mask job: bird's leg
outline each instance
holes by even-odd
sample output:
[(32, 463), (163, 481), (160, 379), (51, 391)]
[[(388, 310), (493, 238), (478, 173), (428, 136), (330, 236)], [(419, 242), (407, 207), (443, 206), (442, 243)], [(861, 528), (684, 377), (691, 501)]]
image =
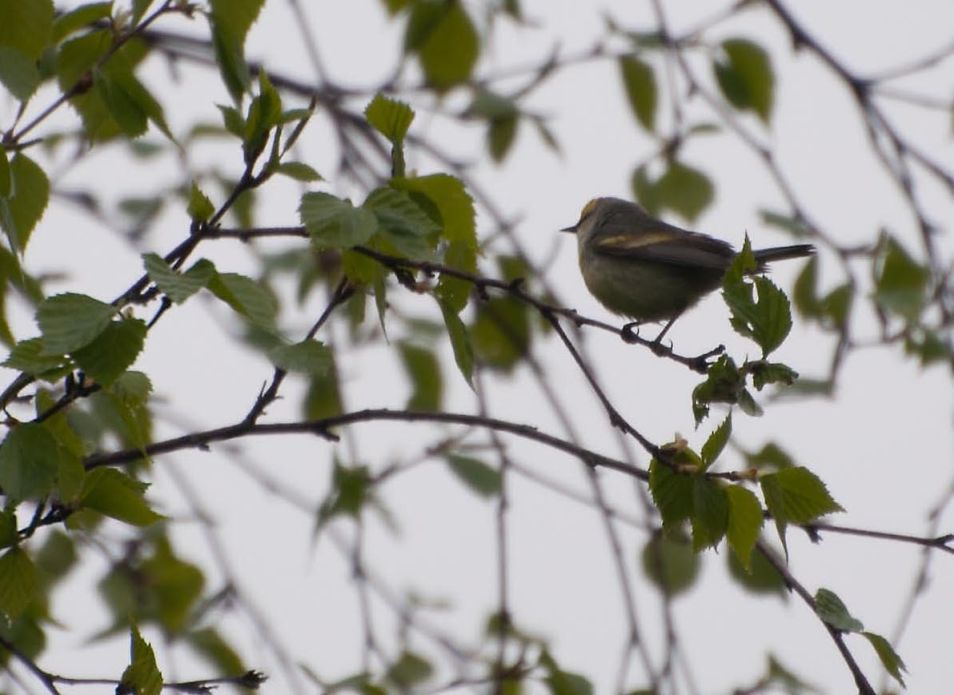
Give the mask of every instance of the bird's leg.
[(678, 319), (682, 312), (675, 315), (667, 322), (662, 330), (653, 341), (650, 345), (650, 347), (655, 353), (659, 354), (672, 351), (672, 347), (667, 348), (662, 345), (662, 340), (673, 324)]

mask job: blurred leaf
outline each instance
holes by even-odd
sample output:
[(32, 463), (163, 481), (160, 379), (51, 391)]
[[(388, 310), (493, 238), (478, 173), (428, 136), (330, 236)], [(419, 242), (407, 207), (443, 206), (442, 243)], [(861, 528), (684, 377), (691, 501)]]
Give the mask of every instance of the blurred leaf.
[(713, 67), (718, 84), (727, 101), (739, 110), (750, 110), (756, 113), (763, 122), (768, 123), (771, 117), (774, 98), (774, 74), (768, 54), (760, 45), (745, 39), (731, 39), (723, 42), (721, 46), (724, 56), (713, 63)]
[(43, 425), (36, 423), (27, 423), (16, 426), (9, 430), (6, 437), (0, 445), (0, 486), (7, 497), (18, 501), (46, 496), (52, 489), (59, 469), (59, 453), (56, 441), (49, 431)]
[(795, 465), (790, 455), (779, 446), (770, 442), (762, 447), (758, 452), (748, 453), (745, 454), (748, 465), (761, 470), (778, 470), (791, 467)]
[(280, 174), (301, 182), (313, 182), (323, 180), (323, 177), (312, 167), (305, 163), (297, 161), (281, 162), (275, 169), (276, 173)]
[(64, 375), (60, 372), (65, 366), (68, 370), (69, 361), (63, 355), (47, 355), (43, 353), (44, 342), (42, 338), (30, 338), (18, 342), (2, 365), (11, 369), (22, 371), (34, 376), (49, 374), (55, 379)]
[(480, 50), (480, 39), (472, 22), (460, 2), (453, 0), (417, 0), (412, 7), (405, 35), (405, 51), (417, 54), (426, 82), (440, 94), (470, 78)]
[(674, 211), (690, 222), (695, 221), (704, 209), (708, 207), (714, 198), (714, 187), (708, 176), (701, 171), (674, 160), (669, 165), (664, 173), (655, 181), (651, 180), (645, 167), (639, 167), (634, 174), (632, 183), (634, 195), (650, 213), (656, 215), (666, 209)]
[(199, 187), (194, 181), (191, 187), (189, 199), (187, 207), (187, 212), (191, 219), (203, 221), (208, 220), (215, 212), (215, 207), (209, 198)]
[(52, 39), (54, 43), (58, 43), (71, 34), (78, 30), (94, 24), (98, 21), (108, 19), (111, 15), (113, 2), (93, 2), (81, 5), (67, 12), (62, 13), (54, 19), (52, 30)]
[(869, 632), (860, 633), (867, 639), (874, 649), (886, 670), (902, 687), (906, 687), (901, 671), (907, 671), (906, 667), (902, 659), (894, 650), (889, 641), (879, 634)]
[(6, 548), (14, 545), (18, 542), (17, 523), (16, 513), (11, 509), (0, 511), (0, 548)]
[(406, 342), (402, 342), (398, 345), (405, 370), (411, 380), (413, 389), (405, 408), (412, 411), (436, 412), (441, 409), (443, 386), (442, 377), (438, 360), (435, 354), (430, 350)]
[(49, 201), (50, 189), (49, 181), (44, 170), (31, 159), (21, 153), (17, 153), (9, 162), (9, 188), (12, 194), (0, 200), (0, 224), (9, 241), (11, 249), (23, 254), (33, 231), (43, 215)]
[(235, 102), (240, 104), (242, 96), (250, 87), (250, 77), (244, 54), (244, 46), (248, 32), (264, 4), (264, 0), (210, 0), (211, 12), (209, 16), (212, 28), (212, 36), (216, 59), (223, 81)]
[(433, 666), (424, 658), (410, 651), (403, 651), (395, 662), (390, 665), (386, 673), (386, 678), (397, 686), (400, 690), (405, 691), (412, 686), (420, 684), (430, 679), (434, 672)]
[(161, 535), (156, 542), (153, 554), (142, 563), (139, 570), (143, 582), (152, 593), (149, 609), (149, 618), (153, 614), (166, 632), (176, 635), (185, 629), (191, 620), (194, 607), (201, 596), (205, 581), (202, 571), (195, 565), (183, 560), (176, 555), (167, 537)]
[(336, 516), (343, 515), (356, 517), (360, 514), (371, 495), (372, 490), (371, 486), (372, 482), (368, 468), (364, 466), (344, 467), (335, 460), (332, 472), (332, 482), (330, 492), (319, 508), (318, 521), (319, 527)]
[(454, 454), (449, 454), (445, 457), (451, 471), (455, 474), (457, 478), (473, 491), (485, 498), (495, 497), (500, 494), (502, 486), (502, 480), (500, 472), (476, 458)]
[(217, 673), (223, 676), (232, 676), (246, 672), (247, 668), (239, 655), (235, 650), (222, 636), (219, 631), (211, 627), (207, 627), (187, 633), (185, 639), (193, 651), (214, 667)]
[(822, 300), (821, 305), (822, 312), (830, 319), (832, 325), (837, 329), (841, 330), (846, 326), (849, 314), (852, 306), (855, 290), (853, 286), (848, 282), (830, 291)]
[(815, 611), (822, 620), (836, 629), (846, 632), (860, 632), (864, 630), (863, 624), (849, 613), (848, 609), (839, 597), (833, 592), (824, 588), (819, 588), (814, 597), (815, 605)]
[(888, 239), (882, 252), (876, 260), (878, 271), (876, 277), (875, 299), (881, 307), (910, 321), (916, 321), (924, 307), (928, 280), (930, 276), (928, 269), (915, 262), (902, 246), (893, 239)]
[(34, 93), (41, 80), (41, 76), (35, 62), (19, 50), (9, 46), (0, 45), (0, 82), (19, 102), (26, 102)]
[(796, 280), (792, 292), (792, 296), (796, 309), (801, 316), (814, 318), (821, 315), (821, 303), (817, 294), (817, 269), (818, 263), (817, 258), (813, 256), (803, 267)]
[(97, 468), (87, 474), (80, 497), (80, 505), (129, 524), (141, 527), (150, 525), (164, 518), (151, 509), (142, 495), (148, 486), (115, 469), (105, 468)]
[[(766, 559), (761, 551), (757, 551), (750, 554), (748, 568), (744, 567), (740, 562), (737, 552), (725, 553), (726, 560), (731, 577), (748, 592), (759, 595), (768, 594), (777, 595), (784, 600), (788, 598), (789, 592), (785, 579), (772, 564)], [(780, 557), (779, 562), (785, 562)]]
[(654, 72), (651, 66), (634, 55), (630, 55), (619, 58), (619, 64), (624, 86), (630, 106), (639, 123), (649, 132), (654, 131), (658, 97), (657, 88)]
[(677, 526), (672, 532), (654, 533), (643, 549), (641, 555), (644, 572), (655, 585), (668, 597), (674, 597), (685, 592), (695, 584), (700, 568), (699, 556), (693, 551), (691, 542)]
[(10, 620), (17, 618), (27, 607), (37, 594), (39, 585), (36, 567), (26, 552), (18, 546), (5, 552), (0, 558), (0, 612)]
[(349, 200), (343, 200), (329, 194), (318, 192), (313, 192), (302, 195), (299, 211), (301, 220), (314, 242), (321, 247), (346, 248), (366, 243), (378, 230), (378, 222), (373, 212), (363, 207), (354, 208)]
[(304, 418), (310, 420), (326, 418), (340, 414), (343, 410), (337, 370), (333, 353), (331, 363), (327, 372), (321, 374), (313, 375), (309, 383), (309, 387), (303, 405), (303, 412)]
[(470, 332), (475, 354), (482, 363), (492, 368), (509, 372), (513, 370), (529, 352), (532, 337), (529, 310), (525, 303), (513, 297), (506, 296), (482, 301), (477, 304), (475, 319)]
[(332, 367), (332, 350), (320, 342), (312, 339), (308, 339), (298, 343), (287, 345), (280, 345), (268, 351), (268, 357), (274, 365), (286, 371), (317, 375), (326, 374)]
[(727, 534), (728, 544), (735, 554), (743, 568), (748, 572), (751, 568), (751, 555), (760, 534), (764, 521), (762, 508), (756, 495), (744, 487), (736, 484), (725, 487), (726, 496), (728, 503), (728, 523)]
[[(467, 305), (473, 285), (470, 281), (454, 277), (446, 273), (441, 273), (436, 291), (436, 295), (456, 312), (460, 313)], [(476, 250), (461, 241), (452, 241), (447, 246), (441, 263), (445, 266), (468, 273), (475, 274), (477, 270)]]
[(163, 688), (163, 679), (156, 663), (155, 656), (151, 645), (142, 638), (137, 627), (133, 626), (131, 630), (130, 641), (130, 663), (122, 674), (121, 683), (117, 688), (117, 692), (126, 692), (138, 695), (160, 695)]
[(54, 6), (52, 0), (0, 0), (0, 45), (16, 49), (27, 58), (35, 62), (39, 59), (51, 40), (54, 17)]

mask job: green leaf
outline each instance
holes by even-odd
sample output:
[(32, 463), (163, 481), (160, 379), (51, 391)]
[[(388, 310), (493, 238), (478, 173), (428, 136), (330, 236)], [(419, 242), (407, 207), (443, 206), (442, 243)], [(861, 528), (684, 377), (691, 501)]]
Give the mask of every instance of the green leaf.
[(206, 259), (199, 260), (187, 271), (183, 273), (173, 270), (165, 260), (156, 254), (149, 253), (142, 256), (145, 268), (151, 279), (163, 293), (176, 304), (180, 304), (197, 292), (207, 286), (216, 273), (214, 265)]
[(268, 354), (270, 361), (276, 366), (286, 371), (317, 375), (325, 374), (332, 368), (332, 350), (320, 342), (312, 339), (308, 339), (298, 343), (287, 345), (280, 345), (270, 350)]
[(319, 526), (336, 516), (343, 515), (354, 517), (358, 516), (372, 495), (372, 481), (368, 468), (364, 466), (345, 467), (340, 465), (336, 459), (333, 467), (332, 476), (331, 491), (319, 508), (318, 521)]
[[(741, 335), (752, 339), (761, 347), (764, 358), (782, 344), (790, 331), (792, 324), (790, 305), (787, 296), (766, 277), (755, 277), (750, 287), (747, 280), (738, 276), (738, 271), (748, 272), (746, 268), (733, 264), (723, 281), (723, 297), (731, 312), (731, 325)], [(753, 300), (751, 286), (756, 289), (758, 297), (757, 301)], [(749, 242), (746, 237), (746, 249)]]
[(489, 122), (487, 134), (488, 149), (493, 161), (499, 163), (503, 161), (515, 140), (520, 120), (516, 115), (494, 119)]
[(798, 373), (783, 363), (779, 363), (767, 362), (763, 360), (746, 363), (745, 368), (753, 377), (753, 384), (757, 390), (761, 391), (765, 385), (780, 383), (789, 387), (796, 382), (798, 378)]
[(40, 585), (37, 571), (33, 562), (25, 551), (18, 546), (5, 552), (0, 558), (0, 613), (4, 614), (8, 620), (14, 620), (24, 611), (37, 594)]
[(300, 219), (313, 239), (320, 247), (337, 248), (347, 248), (366, 243), (378, 230), (378, 221), (373, 212), (363, 207), (354, 208), (349, 200), (343, 200), (329, 194), (317, 192), (303, 194), (299, 208)]
[(281, 162), (276, 168), (275, 172), (300, 182), (313, 182), (323, 180), (323, 177), (311, 166), (302, 162), (296, 161)]
[(474, 389), (472, 379), (473, 375), (474, 359), (473, 348), (466, 328), (456, 312), (452, 308), (441, 301), (439, 302), (457, 366), (470, 387)]
[(414, 112), (409, 105), (403, 102), (386, 97), (379, 93), (373, 98), (364, 111), (365, 116), (369, 124), (379, 132), (393, 144), (398, 144), (402, 143), (415, 116)]
[(500, 472), (476, 458), (448, 453), (446, 460), (450, 469), (466, 486), (479, 495), (486, 498), (499, 496), (502, 486), (502, 480)]
[(721, 453), (729, 439), (732, 428), (731, 413), (729, 413), (721, 425), (712, 432), (704, 444), (700, 452), (702, 461), (707, 470), (716, 460)]
[(0, 81), (15, 98), (21, 102), (26, 102), (34, 93), (41, 80), (41, 76), (35, 62), (19, 50), (12, 47), (0, 45)]
[(774, 74), (768, 54), (760, 45), (745, 39), (731, 39), (723, 42), (721, 46), (724, 55), (712, 65), (720, 88), (727, 101), (737, 109), (754, 111), (766, 125), (771, 117), (774, 98)]
[(130, 636), (130, 663), (124, 671), (121, 678), (121, 684), (117, 687), (117, 691), (133, 693), (137, 695), (160, 695), (163, 688), (163, 678), (158, 668), (153, 650), (150, 644), (141, 637), (137, 627), (133, 625)]
[(249, 30), (257, 18), (265, 0), (210, 0), (211, 10), (210, 18), (214, 51), (223, 81), (236, 103), (240, 103), (242, 94), (246, 92), (250, 84), (249, 70), (245, 61), (244, 50), (245, 41)]
[(529, 353), (531, 344), (531, 323), (528, 306), (523, 302), (513, 297), (493, 297), (477, 304), (474, 322), (470, 332), (475, 353), (481, 362), (489, 367), (510, 373)]
[(748, 465), (759, 470), (778, 470), (791, 467), (795, 465), (793, 460), (789, 454), (776, 444), (771, 442), (764, 445), (759, 451), (745, 454)]
[(147, 603), (149, 611), (154, 613), (160, 624), (166, 632), (177, 635), (193, 622), (195, 615), (194, 611), (198, 600), (200, 599), (205, 581), (202, 571), (196, 566), (176, 556), (168, 539), (163, 535), (156, 540), (154, 554), (139, 566), (143, 584), (147, 586), (151, 594)]
[(191, 187), (187, 208), (187, 212), (191, 219), (202, 221), (208, 220), (215, 213), (215, 207), (209, 198), (199, 187), (194, 181)]
[(54, 43), (59, 43), (65, 38), (78, 30), (110, 17), (113, 4), (110, 0), (106, 2), (93, 2), (82, 5), (55, 18), (52, 29), (52, 39)]
[(649, 490), (655, 504), (659, 511), (663, 521), (664, 528), (670, 528), (689, 518), (693, 512), (694, 483), (691, 475), (676, 473), (671, 467), (660, 463), (654, 459), (650, 464), (649, 471)]
[(476, 252), (477, 244), (474, 203), (461, 180), (446, 174), (434, 174), (426, 176), (393, 179), (390, 184), (395, 188), (411, 193), (412, 197), (420, 203), (420, 195), (437, 209), (443, 225), (442, 238), (450, 242), (459, 242)]
[(14, 545), (18, 542), (17, 523), (16, 513), (10, 509), (0, 511), (0, 548), (6, 548)]
[(694, 550), (717, 546), (727, 531), (729, 507), (728, 500), (724, 488), (718, 481), (712, 480), (700, 475), (693, 476), (693, 510), (691, 521)]
[(106, 71), (97, 71), (94, 76), (94, 86), (109, 112), (124, 134), (130, 138), (135, 138), (146, 132), (148, 123), (146, 114), (128, 89), (129, 83), (120, 79), (115, 79)]
[(218, 673), (225, 674), (238, 674), (245, 673), (248, 669), (235, 649), (224, 639), (219, 631), (209, 626), (198, 630), (190, 631), (185, 637), (188, 644), (198, 655), (213, 666)]
[(404, 651), (394, 663), (390, 665), (386, 673), (386, 678), (402, 690), (406, 690), (413, 686), (424, 682), (431, 678), (434, 672), (433, 666), (424, 658), (410, 651)]
[[(467, 305), (473, 285), (470, 281), (454, 277), (443, 272), (440, 277), (436, 291), (436, 295), (459, 314)], [(476, 273), (477, 267), (477, 261), (476, 250), (466, 244), (459, 241), (452, 241), (446, 247), (442, 261), (444, 266), (472, 274)]]
[(405, 35), (405, 52), (416, 53), (427, 83), (439, 93), (443, 92), (470, 79), (480, 48), (480, 39), (472, 22), (460, 2), (441, 0), (421, 0), (413, 4)]
[(654, 533), (642, 550), (641, 558), (644, 571), (651, 581), (668, 597), (674, 597), (685, 592), (694, 585), (700, 571), (700, 561), (685, 533), (674, 529), (672, 532)]
[(855, 290), (854, 286), (850, 283), (846, 283), (831, 291), (822, 299), (821, 308), (825, 316), (829, 317), (831, 323), (837, 330), (843, 330), (846, 325), (853, 301)]
[(877, 266), (875, 299), (881, 307), (913, 322), (920, 316), (926, 299), (927, 285), (930, 274), (927, 268), (915, 262), (902, 246), (893, 239), (889, 238), (882, 252), (876, 260)]
[(835, 628), (844, 632), (860, 632), (864, 630), (863, 624), (851, 615), (844, 603), (834, 592), (821, 587), (814, 596), (816, 614), (826, 623)]
[(808, 469), (801, 467), (784, 468), (776, 473), (765, 475), (760, 478), (760, 484), (766, 505), (776, 524), (780, 538), (785, 542), (785, 530), (788, 523), (804, 524), (812, 521), (823, 515), (844, 510), (830, 495), (824, 483)]
[(0, 224), (9, 241), (11, 248), (21, 253), (25, 250), (34, 229), (42, 217), (49, 200), (50, 188), (49, 181), (43, 169), (23, 153), (17, 153), (10, 162), (9, 174), (11, 195), (4, 199), (0, 199), (0, 203), (4, 208), (4, 214), (0, 215)]
[(217, 273), (208, 284), (208, 288), (213, 294), (226, 303), (256, 326), (269, 330), (273, 328), (277, 310), (277, 302), (273, 295), (252, 279), (236, 273)]
[(709, 177), (701, 171), (674, 160), (664, 173), (652, 186), (652, 195), (659, 208), (672, 210), (691, 222), (696, 220), (703, 210), (709, 206), (714, 198), (714, 187)]
[(36, 319), (42, 334), (45, 354), (54, 355), (66, 354), (90, 344), (94, 340), (107, 328), (116, 312), (116, 308), (86, 295), (74, 293), (63, 293), (46, 299), (39, 307), (36, 313)]
[(166, 518), (150, 509), (143, 495), (148, 485), (138, 481), (117, 470), (108, 468), (97, 468), (87, 474), (80, 497), (80, 504), (82, 508), (92, 509), (107, 516), (141, 528)]
[(728, 503), (728, 518), (727, 539), (729, 545), (746, 571), (751, 570), (751, 555), (760, 534), (764, 521), (763, 511), (758, 499), (755, 494), (740, 485), (729, 485), (725, 490)]
[(0, 0), (0, 45), (14, 48), (33, 61), (37, 61), (50, 42), (54, 17), (54, 6), (52, 0)]
[[(749, 567), (743, 566), (738, 557), (738, 552), (725, 553), (726, 560), (731, 577), (748, 592), (757, 595), (774, 594), (786, 601), (790, 593), (785, 580), (772, 563), (768, 561), (761, 551), (757, 551), (749, 555)], [(773, 550), (769, 550), (781, 562), (785, 561), (776, 555)]]
[(416, 259), (427, 258), (436, 242), (440, 227), (411, 197), (407, 192), (386, 187), (373, 190), (361, 207), (372, 211), (377, 219), (378, 228), (382, 236), (402, 255)]
[(709, 403), (722, 403), (739, 404), (745, 412), (752, 414), (758, 414), (757, 406), (747, 391), (744, 375), (729, 355), (723, 355), (708, 368), (706, 380), (695, 387), (692, 394), (692, 407), (697, 426), (709, 413)]
[(586, 678), (578, 674), (569, 672), (556, 668), (554, 663), (554, 667), (550, 668), (548, 675), (544, 678), (544, 682), (552, 695), (592, 695), (593, 691), (593, 686)]
[(907, 671), (906, 667), (900, 656), (896, 653), (888, 640), (878, 634), (866, 631), (861, 633), (869, 642), (875, 650), (884, 667), (888, 672), (902, 687), (906, 687), (902, 673)]
[(61, 370), (70, 363), (61, 355), (54, 355), (50, 356), (43, 353), (44, 342), (42, 338), (31, 338), (20, 341), (16, 344), (8, 357), (2, 364), (6, 367), (25, 372), (33, 376), (50, 375), (52, 380), (62, 377)]
[(334, 416), (343, 412), (342, 402), (337, 370), (335, 364), (333, 353), (331, 363), (327, 373), (312, 376), (306, 396), (302, 405), (303, 417), (309, 420), (320, 419)]
[(8, 198), (13, 191), (13, 184), (10, 163), (7, 157), (6, 152), (1, 143), (0, 146), (0, 198)]
[(14, 500), (23, 500), (42, 497), (52, 491), (59, 470), (60, 456), (56, 441), (49, 431), (43, 425), (36, 423), (27, 423), (11, 428), (0, 446), (0, 484), (6, 496)]
[(147, 329), (146, 323), (139, 319), (123, 319), (111, 322), (94, 341), (72, 353), (74, 360), (92, 379), (101, 385), (108, 386), (113, 382), (133, 364), (143, 348)]
[(650, 132), (654, 131), (658, 95), (654, 72), (651, 66), (635, 56), (622, 56), (619, 60), (619, 65), (624, 86), (630, 106), (635, 116), (644, 129)]
[(441, 409), (443, 385), (439, 362), (435, 354), (430, 350), (404, 342), (398, 345), (405, 370), (412, 383), (413, 391), (405, 406), (407, 410), (416, 411), (435, 412)]

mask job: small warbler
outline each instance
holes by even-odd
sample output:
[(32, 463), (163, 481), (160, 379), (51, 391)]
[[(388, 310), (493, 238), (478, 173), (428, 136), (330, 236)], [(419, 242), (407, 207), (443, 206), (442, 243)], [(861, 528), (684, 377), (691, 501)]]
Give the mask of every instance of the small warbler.
[[(725, 272), (736, 254), (729, 243), (704, 234), (688, 231), (654, 218), (637, 204), (613, 197), (591, 199), (583, 208), (578, 223), (560, 231), (577, 234), (580, 269), (585, 283), (593, 296), (610, 311), (629, 317), (637, 322), (668, 321), (654, 342), (658, 344), (677, 318), (706, 294), (720, 287)], [(815, 250), (812, 245), (801, 244), (757, 250), (754, 254), (758, 266), (755, 272), (764, 272), (769, 262), (812, 255)]]

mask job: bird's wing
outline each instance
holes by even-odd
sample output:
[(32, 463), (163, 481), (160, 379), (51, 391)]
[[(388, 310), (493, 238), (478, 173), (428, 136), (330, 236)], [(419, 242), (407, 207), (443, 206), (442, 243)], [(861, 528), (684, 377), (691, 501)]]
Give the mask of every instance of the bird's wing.
[(593, 241), (593, 247), (596, 252), (602, 254), (681, 266), (709, 268), (715, 270), (726, 270), (734, 254), (732, 247), (727, 242), (705, 235), (686, 231), (660, 221), (659, 228), (634, 236), (621, 226), (618, 231), (614, 229), (613, 221), (609, 220), (599, 238)]

